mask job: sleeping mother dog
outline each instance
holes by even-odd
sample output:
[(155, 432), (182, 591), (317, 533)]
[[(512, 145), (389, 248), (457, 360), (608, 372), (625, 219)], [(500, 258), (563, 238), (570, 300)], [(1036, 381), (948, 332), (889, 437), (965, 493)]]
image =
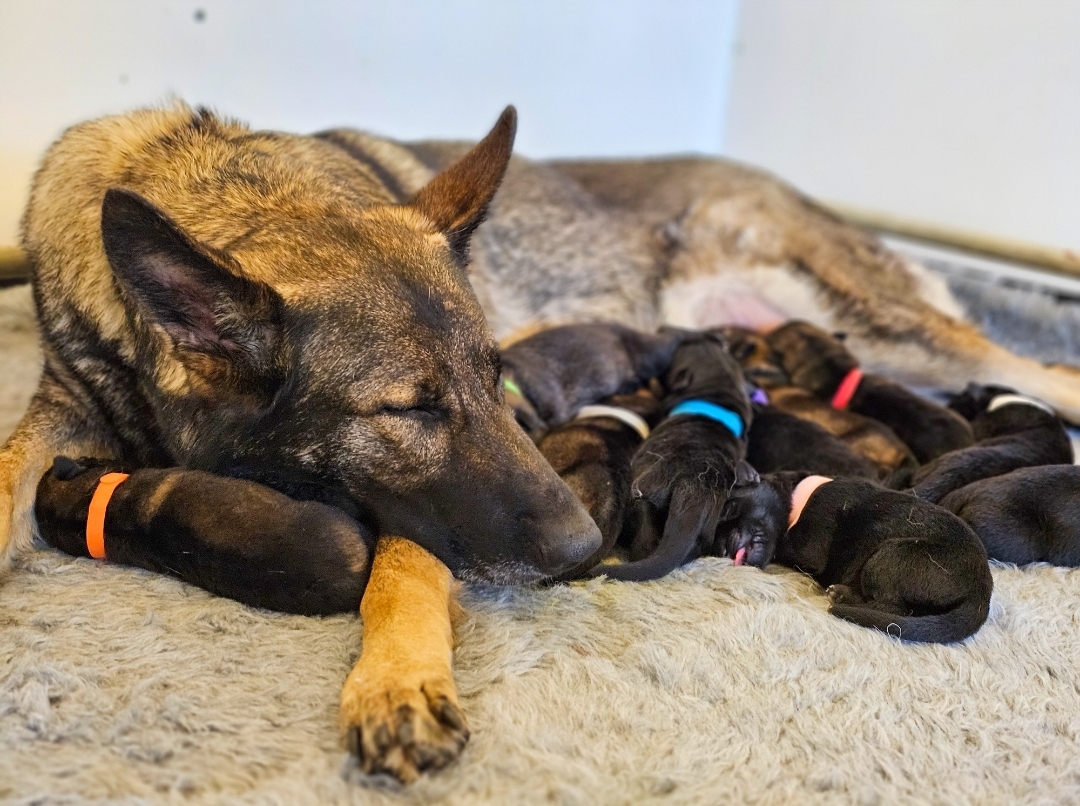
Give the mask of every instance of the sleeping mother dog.
[[(592, 554), (601, 539), (596, 526), (516, 425), (502, 398), (496, 343), (519, 327), (610, 319), (649, 332), (664, 322), (694, 328), (728, 323), (755, 326), (797, 315), (847, 333), (873, 369), (927, 384), (998, 378), (1080, 417), (1080, 374), (1013, 356), (946, 312), (940, 284), (786, 186), (752, 169), (710, 159), (561, 163), (510, 160), (515, 118), (509, 110), (482, 143), (401, 143), (346, 129), (310, 136), (263, 132), (179, 103), (83, 123), (67, 131), (45, 156), (23, 220), (22, 243), (34, 267), (34, 292), (46, 359), (40, 386), (23, 421), (0, 450), (0, 553), (30, 546), (36, 484), (57, 455), (118, 459), (136, 466), (177, 466), (248, 478), (291, 495), (336, 504), (387, 536), (405, 535), (461, 575), (520, 582), (546, 577)], [(407, 738), (423, 731), (398, 729), (397, 703), (412, 703), (422, 727), (439, 727), (427, 690), (453, 695), (446, 645), (447, 568), (422, 550), (398, 543), (401, 551), (376, 553), (364, 604), (382, 602), (386, 619), (365, 614), (365, 656), (380, 626), (420, 630), (417, 613), (444, 613), (431, 627), (439, 647), (428, 656), (387, 642), (380, 673), (351, 676), (343, 695), (343, 728), (374, 719), (376, 763), (402, 778), (417, 771)]]

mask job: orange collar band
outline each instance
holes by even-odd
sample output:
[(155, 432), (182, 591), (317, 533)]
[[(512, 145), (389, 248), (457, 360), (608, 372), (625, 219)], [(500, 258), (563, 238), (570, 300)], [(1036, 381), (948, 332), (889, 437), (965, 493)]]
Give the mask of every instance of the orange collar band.
[(863, 377), (863, 372), (857, 367), (849, 372), (841, 382), (837, 389), (831, 402), (832, 407), (836, 409), (846, 409), (859, 386)]
[(792, 493), (792, 504), (789, 516), (789, 530), (795, 526), (812, 494), (821, 486), (832, 481), (832, 478), (816, 475), (812, 475), (805, 478), (797, 484)]
[(128, 478), (130, 474), (122, 473), (108, 473), (101, 477), (91, 500), (87, 519), (86, 534), (86, 541), (87, 549), (91, 557), (97, 559), (105, 559), (105, 543), (104, 530), (106, 509), (117, 486)]

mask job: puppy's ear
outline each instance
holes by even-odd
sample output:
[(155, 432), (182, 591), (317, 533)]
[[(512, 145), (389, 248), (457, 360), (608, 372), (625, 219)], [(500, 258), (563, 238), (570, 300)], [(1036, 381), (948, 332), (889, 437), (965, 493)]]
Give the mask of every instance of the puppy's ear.
[(683, 366), (674, 372), (668, 380), (667, 385), (669, 394), (677, 394), (682, 392), (691, 386), (694, 380), (694, 373), (692, 368), (688, 366)]
[(107, 257), (122, 290), (144, 320), (160, 328), (170, 338), (174, 352), (201, 390), (270, 395), (279, 378), (275, 369), (282, 329), (282, 300), (269, 286), (239, 276), (239, 268), (226, 256), (213, 251), (188, 237), (166, 214), (132, 191), (114, 188), (106, 193), (102, 207), (101, 229)]
[(733, 358), (741, 364), (754, 354), (756, 347), (750, 340), (743, 340), (735, 342), (729, 346), (729, 351)]
[(721, 510), (719, 518), (720, 522), (729, 522), (741, 519), (743, 513), (745, 509), (745, 498), (738, 495), (734, 495), (727, 498)]
[(737, 463), (735, 470), (735, 482), (736, 486), (752, 486), (760, 484), (760, 475), (748, 462), (742, 460)]
[(464, 156), (420, 190), (410, 204), (431, 221), (437, 230), (445, 234), (453, 251), (463, 263), (467, 263), (469, 238), (486, 216), (488, 206), (501, 182), (509, 162), (516, 131), (516, 109), (508, 105), (489, 134)]
[(51, 469), (51, 474), (60, 481), (68, 481), (76, 477), (87, 470), (87, 467), (70, 458), (62, 456), (56, 456)]

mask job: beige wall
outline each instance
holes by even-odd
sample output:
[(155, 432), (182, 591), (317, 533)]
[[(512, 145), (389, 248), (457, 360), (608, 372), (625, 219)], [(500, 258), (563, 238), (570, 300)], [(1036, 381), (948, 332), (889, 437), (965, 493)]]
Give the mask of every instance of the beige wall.
[(818, 196), (933, 222), (1080, 251), (1080, 2), (1061, 0), (744, 0), (739, 11), (739, 30), (728, 118), (726, 148), (735, 157), (768, 167)]
[(84, 118), (153, 102), (172, 92), (192, 102), (210, 105), (259, 126), (311, 131), (333, 125), (353, 125), (401, 137), (480, 137), (507, 103), (516, 103), (520, 112), (519, 150), (531, 155), (626, 154), (692, 150), (716, 152), (721, 144), (736, 0), (391, 0), (32, 0), (2, 0), (0, 10), (0, 244), (13, 242), (34, 164), (63, 127)]

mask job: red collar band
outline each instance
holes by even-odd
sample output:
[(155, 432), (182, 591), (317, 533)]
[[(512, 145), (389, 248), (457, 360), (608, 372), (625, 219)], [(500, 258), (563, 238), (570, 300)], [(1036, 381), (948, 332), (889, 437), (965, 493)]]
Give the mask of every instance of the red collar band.
[(849, 372), (843, 379), (839, 385), (832, 399), (831, 404), (833, 408), (840, 409), (846, 409), (859, 386), (863, 377), (863, 373), (860, 368), (856, 367)]

